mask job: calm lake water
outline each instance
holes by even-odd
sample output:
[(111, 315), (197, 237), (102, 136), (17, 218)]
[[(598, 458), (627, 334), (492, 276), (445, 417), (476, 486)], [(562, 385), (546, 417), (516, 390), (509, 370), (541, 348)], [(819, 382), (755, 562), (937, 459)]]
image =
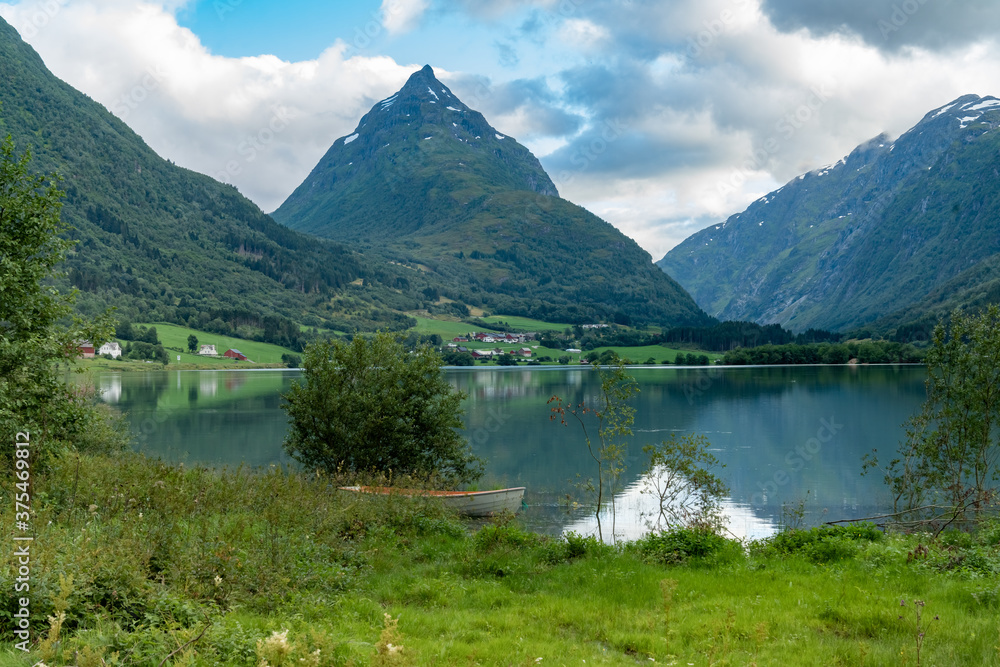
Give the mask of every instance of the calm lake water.
[[(630, 369), (639, 384), (634, 441), (617, 506), (616, 530), (620, 536), (633, 537), (643, 533), (651, 507), (648, 495), (641, 493), (642, 446), (678, 433), (705, 434), (717, 458), (727, 467), (720, 472), (732, 490), (726, 506), (732, 533), (761, 537), (773, 532), (782, 515), (783, 503), (797, 505), (804, 498), (808, 522), (873, 515), (887, 506), (888, 498), (879, 476), (860, 477), (861, 457), (874, 448), (889, 453), (903, 436), (902, 424), (924, 402), (924, 368), (909, 366), (788, 367), (681, 368), (667, 367)], [(566, 498), (583, 500), (574, 483), (596, 473), (578, 428), (550, 421), (549, 397), (557, 395), (572, 403), (597, 401), (601, 384), (597, 372), (588, 368), (447, 369), (447, 380), (466, 393), (466, 433), (476, 453), (488, 459), (487, 476), (481, 486), (527, 486), (525, 520), (533, 529), (555, 533), (564, 530), (594, 531), (593, 513), (569, 505)], [(126, 411), (141, 450), (176, 462), (215, 465), (291, 463), (280, 448), (287, 426), (279, 395), (301, 374), (297, 371), (169, 371), (99, 375), (96, 379), (106, 401)], [(611, 518), (602, 521), (606, 534)]]

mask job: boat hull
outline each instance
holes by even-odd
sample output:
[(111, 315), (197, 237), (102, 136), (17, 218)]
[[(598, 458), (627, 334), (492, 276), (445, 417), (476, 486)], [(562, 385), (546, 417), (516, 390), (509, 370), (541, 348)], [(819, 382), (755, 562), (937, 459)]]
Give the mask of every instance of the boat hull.
[(471, 517), (486, 517), (496, 515), (504, 512), (515, 513), (521, 508), (525, 487), (519, 487), (495, 490), (471, 492), (461, 491), (438, 491), (407, 489), (400, 489), (388, 487), (352, 486), (350, 487), (340, 487), (341, 490), (364, 493), (374, 493), (388, 495), (393, 493), (408, 496), (422, 496), (438, 498), (446, 505), (463, 515)]

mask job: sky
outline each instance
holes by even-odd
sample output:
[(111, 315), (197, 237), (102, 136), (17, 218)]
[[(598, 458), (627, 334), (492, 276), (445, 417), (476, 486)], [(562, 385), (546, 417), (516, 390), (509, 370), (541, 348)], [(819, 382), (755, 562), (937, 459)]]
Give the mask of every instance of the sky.
[(336, 138), (350, 134), (364, 112), (399, 89), (411, 73), (426, 64), (468, 105), (481, 111), (500, 132), (514, 137), (536, 154), (563, 196), (606, 219), (645, 248), (655, 261), (692, 233), (743, 210), (751, 202), (804, 172), (837, 162), (857, 145), (883, 132), (897, 137), (929, 112), (964, 94), (1000, 95), (1000, 2), (985, 0), (361, 0), (346, 2), (307, 0), (32, 0), (0, 3), (0, 14), (37, 50), (51, 71), (125, 120), (162, 157), (231, 184), (269, 213), (303, 180)]

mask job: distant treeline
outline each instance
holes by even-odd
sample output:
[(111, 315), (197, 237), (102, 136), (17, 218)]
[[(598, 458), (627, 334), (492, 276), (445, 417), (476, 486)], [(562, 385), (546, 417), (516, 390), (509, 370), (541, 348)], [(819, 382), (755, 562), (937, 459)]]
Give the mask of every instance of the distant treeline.
[(892, 341), (865, 341), (844, 343), (823, 343), (772, 345), (764, 345), (751, 348), (740, 348), (726, 352), (722, 362), (727, 365), (827, 364), (846, 364), (853, 358), (859, 363), (917, 363), (923, 360), (921, 353), (911, 345)]
[(761, 325), (753, 322), (727, 321), (708, 327), (678, 327), (667, 330), (662, 336), (662, 342), (666, 343), (694, 345), (704, 350), (724, 352), (738, 348), (753, 348), (765, 345), (785, 345), (794, 343), (800, 345), (828, 342), (838, 342), (842, 340), (841, 335), (827, 331), (811, 329), (796, 335), (777, 324)]
[(556, 332), (543, 332), (540, 337), (540, 342), (547, 347), (554, 348), (565, 347), (567, 342), (578, 341), (581, 349), (588, 350), (606, 346), (629, 347), (652, 345), (674, 346), (678, 345), (691, 346), (707, 351), (724, 352), (740, 348), (752, 348), (764, 345), (811, 344), (827, 342), (836, 343), (842, 340), (841, 334), (812, 329), (796, 335), (776, 324), (762, 325), (750, 322), (729, 321), (706, 327), (675, 327), (660, 333), (650, 333), (613, 325), (607, 327), (585, 329), (579, 325), (569, 328), (561, 334)]

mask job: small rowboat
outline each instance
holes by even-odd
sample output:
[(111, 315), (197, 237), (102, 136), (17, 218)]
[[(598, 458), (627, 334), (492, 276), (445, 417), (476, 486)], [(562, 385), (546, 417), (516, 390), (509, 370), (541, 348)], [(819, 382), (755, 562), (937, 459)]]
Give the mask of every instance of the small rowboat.
[(525, 487), (520, 487), (483, 491), (444, 491), (404, 489), (390, 487), (358, 486), (338, 487), (345, 491), (382, 494), (396, 494), (408, 496), (423, 496), (439, 498), (449, 507), (466, 516), (475, 517), (484, 517), (498, 514), (505, 511), (515, 513), (521, 508)]

